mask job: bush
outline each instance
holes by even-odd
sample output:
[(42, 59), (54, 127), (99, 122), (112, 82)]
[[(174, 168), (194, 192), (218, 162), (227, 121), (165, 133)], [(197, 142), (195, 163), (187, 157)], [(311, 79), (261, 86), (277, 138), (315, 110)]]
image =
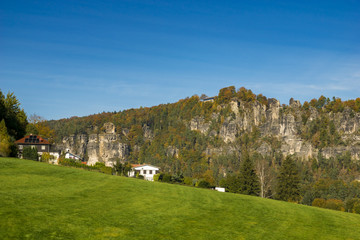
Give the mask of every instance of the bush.
[(345, 211), (344, 205), (343, 201), (336, 199), (329, 199), (327, 200), (326, 201), (325, 208), (335, 210), (341, 211)]
[(40, 160), (42, 162), (47, 162), (47, 163), (51, 160), (55, 158), (54, 156), (47, 152), (43, 152), (45, 153), (42, 153)]
[(355, 203), (353, 208), (352, 211), (354, 213), (360, 214), (360, 201), (359, 201)]
[(87, 165), (73, 159), (68, 159), (61, 157), (60, 157), (58, 161), (58, 164), (65, 166), (69, 166), (78, 168), (82, 168), (88, 170), (99, 171), (99, 168), (94, 165), (94, 166)]
[(359, 214), (360, 212), (360, 199), (358, 198), (351, 198), (353, 199), (349, 199), (345, 201), (345, 210), (346, 212), (357, 213)]
[(172, 180), (172, 176), (169, 174), (165, 173), (164, 175), (163, 173), (162, 180), (160, 181), (170, 183)]
[(39, 155), (38, 157), (37, 149), (32, 147), (25, 147), (23, 151), (23, 158), (25, 159), (37, 161), (39, 160)]
[(204, 180), (200, 180), (202, 181), (199, 181), (197, 187), (202, 188), (211, 188), (211, 184), (208, 182)]
[(155, 181), (159, 181), (160, 173), (157, 173), (159, 174), (155, 174), (153, 177), (154, 182)]
[(340, 211), (345, 211), (344, 205), (343, 201), (336, 199), (330, 199), (326, 200), (321, 198), (317, 198), (313, 200), (312, 206), (329, 209)]
[(94, 165), (95, 168), (102, 169), (100, 168), (105, 167), (105, 163), (100, 162), (96, 162)]
[(193, 183), (193, 179), (190, 177), (185, 177), (184, 180), (184, 184), (191, 186), (195, 185)]
[(312, 206), (323, 208), (325, 207), (326, 201), (325, 199), (319, 198), (315, 198), (312, 203)]
[(99, 170), (100, 170), (100, 172), (107, 174), (112, 175), (113, 169), (110, 167), (105, 166), (101, 166)]

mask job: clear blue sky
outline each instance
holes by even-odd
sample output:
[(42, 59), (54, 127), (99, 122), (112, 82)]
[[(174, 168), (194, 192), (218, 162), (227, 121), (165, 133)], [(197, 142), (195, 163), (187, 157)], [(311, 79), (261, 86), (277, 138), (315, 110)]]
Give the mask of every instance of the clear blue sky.
[(0, 89), (4, 92), (12, 91), (20, 99), (22, 106), (29, 115), (34, 113), (50, 120), (74, 116), (82, 116), (105, 111), (115, 111), (172, 102), (196, 94), (216, 95), (220, 88), (232, 85), (249, 88), (268, 97), (274, 97), (287, 104), (291, 97), (303, 101), (324, 95), (328, 97), (336, 96), (345, 99), (353, 99), (360, 96), (360, 1), (305, 1), (253, 1), (186, 1), (102, 1), (98, 0), (70, 1), (22, 1), (13, 0), (0, 2)]

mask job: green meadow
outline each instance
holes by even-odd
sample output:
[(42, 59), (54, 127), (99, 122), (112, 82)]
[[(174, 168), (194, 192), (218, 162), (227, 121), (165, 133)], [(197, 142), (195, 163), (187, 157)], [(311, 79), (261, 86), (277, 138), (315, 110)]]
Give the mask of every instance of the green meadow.
[(340, 212), (254, 197), (170, 184), (133, 179), (66, 167), (56, 166), (34, 161), (11, 158), (0, 158), (0, 239), (218, 239), (345, 239), (360, 239), (360, 215)]

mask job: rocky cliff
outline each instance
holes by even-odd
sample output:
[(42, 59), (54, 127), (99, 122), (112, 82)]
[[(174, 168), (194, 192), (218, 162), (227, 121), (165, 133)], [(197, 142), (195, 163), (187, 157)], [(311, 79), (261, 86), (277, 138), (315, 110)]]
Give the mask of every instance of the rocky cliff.
[(121, 138), (122, 134), (118, 134), (113, 123), (105, 123), (103, 129), (104, 129), (103, 133), (95, 134), (85, 134), (73, 135), (63, 138), (61, 143), (57, 145), (62, 149), (84, 157), (88, 162), (89, 165), (93, 165), (97, 162), (104, 162), (108, 166), (113, 166), (114, 162), (117, 160), (125, 161), (126, 158), (129, 154), (129, 146), (125, 143), (121, 143)]
[[(139, 158), (156, 163), (160, 158), (169, 158), (184, 165), (191, 157), (186, 157), (190, 148), (185, 144), (191, 144), (193, 151), (200, 152), (201, 156), (209, 162), (216, 156), (240, 153), (246, 141), (250, 141), (249, 145), (250, 151), (257, 152), (263, 156), (272, 155), (276, 152), (285, 155), (295, 155), (304, 160), (318, 157), (320, 153), (325, 158), (335, 157), (349, 151), (353, 160), (358, 160), (360, 156), (360, 113), (346, 107), (342, 112), (334, 112), (309, 106), (304, 106), (298, 101), (291, 99), (288, 105), (281, 105), (277, 99), (268, 99), (266, 104), (256, 101), (244, 101), (236, 97), (223, 104), (203, 102), (198, 99), (191, 102), (191, 110), (187, 110), (190, 114), (176, 116), (179, 121), (172, 127), (173, 121), (170, 115), (170, 109), (177, 108), (177, 104), (157, 107), (157, 113), (152, 113), (151, 109), (138, 120), (134, 117), (132, 121), (140, 126), (136, 129), (130, 123), (125, 126), (118, 123), (108, 122), (101, 126), (96, 126), (102, 131), (95, 133), (89, 132), (65, 136), (58, 144), (61, 149), (67, 149), (86, 158), (89, 164), (94, 164), (99, 161), (104, 162), (110, 167), (116, 160), (125, 161), (131, 159), (135, 162)], [(178, 112), (185, 111), (186, 106), (180, 106)], [(196, 135), (195, 140), (191, 140), (191, 131)], [(120, 116), (112, 117), (117, 121)], [(245, 135), (251, 139), (246, 140)]]

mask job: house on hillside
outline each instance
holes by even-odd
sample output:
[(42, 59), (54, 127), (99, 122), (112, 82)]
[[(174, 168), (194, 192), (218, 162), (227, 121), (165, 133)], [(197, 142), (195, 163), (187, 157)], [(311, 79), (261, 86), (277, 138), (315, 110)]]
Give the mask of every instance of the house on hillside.
[(55, 157), (55, 159), (58, 159), (61, 151), (55, 149), (54, 147), (48, 140), (37, 135), (28, 135), (14, 142), (17, 144), (19, 151), (19, 158), (21, 158), (24, 156), (22, 155), (24, 147), (29, 147), (36, 148), (39, 155), (41, 155), (45, 152), (47, 152), (51, 155)]
[(129, 173), (129, 177), (136, 177), (137, 174), (144, 176), (145, 181), (146, 180), (153, 181), (153, 178), (155, 174), (159, 173), (159, 169), (158, 167), (146, 164), (140, 165), (142, 164), (132, 164), (132, 168), (130, 172)]
[(67, 151), (65, 155), (65, 158), (70, 159), (78, 160), (82, 160), (82, 158), (80, 156), (73, 154), (68, 151)]
[(203, 102), (214, 102), (215, 98), (216, 97), (208, 97), (201, 99)]

